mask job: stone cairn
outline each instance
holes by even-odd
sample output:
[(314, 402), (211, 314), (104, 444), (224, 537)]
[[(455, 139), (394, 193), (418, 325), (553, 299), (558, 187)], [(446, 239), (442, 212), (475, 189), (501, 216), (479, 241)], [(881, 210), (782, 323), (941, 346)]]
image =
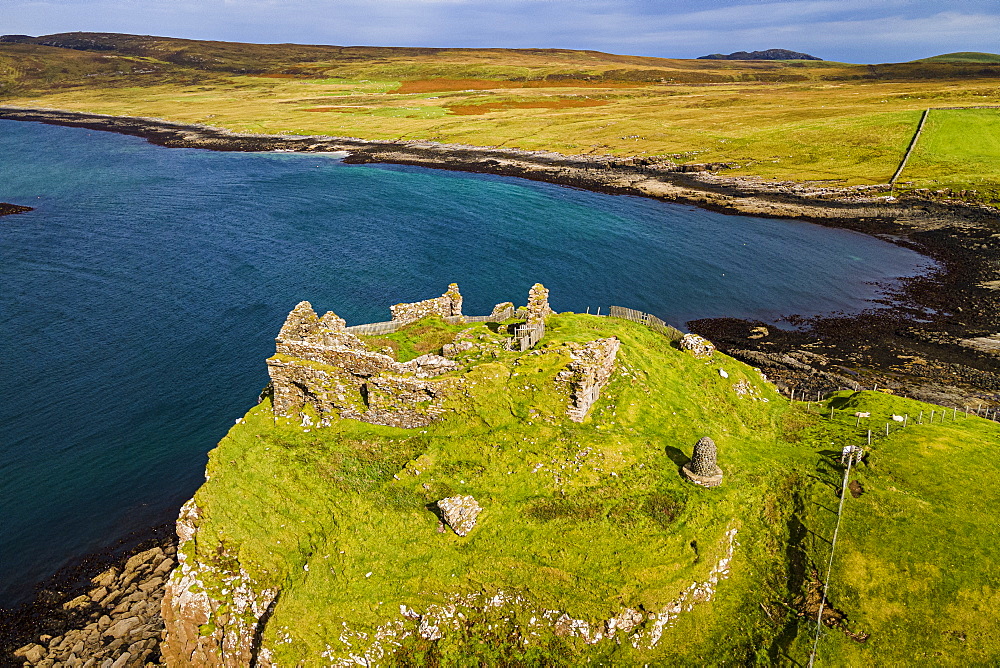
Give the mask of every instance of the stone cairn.
[(441, 512), (443, 520), (457, 535), (465, 537), (474, 527), (478, 516), (482, 509), (472, 495), (464, 495), (445, 498), (436, 503)]
[(704, 487), (715, 487), (721, 484), (724, 474), (717, 464), (717, 452), (715, 442), (709, 437), (702, 437), (694, 446), (691, 461), (682, 467), (682, 473), (689, 481)]

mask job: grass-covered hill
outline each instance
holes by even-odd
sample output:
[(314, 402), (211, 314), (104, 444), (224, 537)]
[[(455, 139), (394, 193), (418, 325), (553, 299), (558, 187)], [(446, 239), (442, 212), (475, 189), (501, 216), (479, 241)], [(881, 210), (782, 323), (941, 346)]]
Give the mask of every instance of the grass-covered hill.
[[(43, 107), (204, 123), (244, 132), (335, 135), (377, 139), (414, 139), (583, 154), (657, 156), (680, 162), (737, 164), (728, 174), (780, 179), (826, 181), (834, 185), (885, 183), (898, 168), (924, 108), (1000, 105), (1000, 64), (983, 58), (868, 65), (815, 61), (747, 61), (651, 58), (586, 51), (543, 49), (439, 49), (242, 44), (101, 33), (70, 33), (40, 37), (8, 36), (0, 39), (0, 104)], [(996, 199), (1000, 177), (1000, 156), (985, 143), (970, 156), (978, 164), (955, 178), (950, 157), (924, 156), (910, 164), (900, 180), (903, 187), (964, 190), (969, 198)], [(996, 119), (986, 132), (996, 134)]]
[(956, 52), (931, 57), (919, 60), (914, 62), (929, 63), (988, 63), (993, 64), (1000, 63), (1000, 54), (980, 52)]
[[(203, 567), (202, 585), (221, 606), (199, 628), (203, 637), (222, 632), (248, 592), (211, 575), (212, 569), (242, 571), (255, 589), (279, 592), (258, 640), (262, 655), (281, 665), (329, 665), (369, 657), (384, 665), (764, 665), (807, 663), (842, 490), (841, 448), (866, 443), (868, 426), (876, 432), (864, 462), (854, 468), (844, 506), (818, 657), (821, 665), (984, 665), (1000, 658), (995, 609), (1000, 589), (1000, 538), (992, 515), (998, 503), (1000, 429), (993, 422), (877, 392), (842, 393), (808, 404), (780, 397), (759, 372), (725, 356), (698, 359), (655, 330), (626, 320), (577, 314), (550, 315), (543, 340), (524, 354), (493, 347), (503, 324), (452, 325), (435, 318), (421, 320), (388, 337), (366, 339), (372, 350), (392, 350), (400, 361), (438, 351), (460, 330), (479, 343), (446, 378), (459, 379), (464, 390), (448, 397), (441, 420), (419, 429), (403, 429), (338, 418), (322, 429), (306, 420), (275, 417), (268, 398), (248, 412), (211, 453), (206, 482), (194, 499), (200, 513), (195, 539), (181, 545), (187, 564)], [(575, 345), (614, 335), (621, 343), (613, 373), (585, 421), (567, 419), (568, 391), (558, 378)], [(702, 436), (714, 438), (725, 480), (716, 488), (695, 487), (679, 473)], [(441, 525), (433, 504), (453, 495), (472, 495), (483, 508), (471, 533), (462, 537)], [(907, 415), (905, 429), (890, 417)]]

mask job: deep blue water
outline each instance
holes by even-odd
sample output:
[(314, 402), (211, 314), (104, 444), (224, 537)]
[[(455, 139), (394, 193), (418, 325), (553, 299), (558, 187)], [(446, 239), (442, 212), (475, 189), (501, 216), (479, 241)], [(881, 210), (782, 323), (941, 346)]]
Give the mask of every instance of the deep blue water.
[(728, 315), (773, 321), (781, 315), (867, 309), (878, 292), (871, 284), (920, 273), (933, 265), (922, 256), (874, 238), (799, 222), (728, 216), (640, 198), (607, 195), (514, 179), (394, 166), (351, 166), (317, 155), (224, 153), (155, 147), (135, 137), (0, 120), (0, 200), (37, 207), (34, 212), (0, 218), (0, 555), (0, 606), (12, 605), (40, 580), (71, 559), (111, 544), (131, 531), (169, 520), (202, 481), (206, 453), (249, 406), (267, 380), (264, 362), (285, 315), (296, 302), (308, 298), (319, 311), (333, 309), (351, 324), (387, 320), (389, 304), (438, 296), (450, 282), (459, 282), (468, 314), (486, 313), (498, 301), (524, 302), (531, 283), (544, 282), (558, 311), (618, 304), (649, 311), (679, 326), (693, 318)]

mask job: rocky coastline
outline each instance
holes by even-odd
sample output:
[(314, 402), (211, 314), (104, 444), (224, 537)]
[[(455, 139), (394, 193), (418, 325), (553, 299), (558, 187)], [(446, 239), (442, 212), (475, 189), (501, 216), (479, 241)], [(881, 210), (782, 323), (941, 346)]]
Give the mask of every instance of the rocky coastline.
[(61, 570), (39, 586), (35, 598), (11, 610), (0, 610), (0, 666), (79, 667), (110, 668), (161, 665), (160, 646), (165, 625), (160, 614), (165, 582), (175, 564), (177, 540), (174, 526), (170, 523), (124, 539), (117, 547), (90, 555)]
[[(850, 316), (837, 314), (806, 320), (788, 319), (797, 329), (786, 330), (747, 320), (716, 318), (687, 323), (690, 329), (714, 342), (720, 350), (762, 369), (781, 389), (809, 393), (844, 387), (880, 388), (948, 406), (1000, 404), (1000, 212), (996, 208), (940, 198), (891, 197), (886, 186), (839, 188), (721, 176), (722, 164), (682, 165), (652, 159), (582, 156), (413, 141), (374, 141), (339, 137), (240, 134), (205, 126), (185, 125), (162, 120), (39, 109), (0, 107), (0, 119), (31, 121), (134, 135), (161, 146), (231, 151), (349, 152), (344, 162), (400, 164), (519, 177), (609, 193), (651, 197), (731, 214), (798, 219), (873, 235), (913, 249), (936, 260), (939, 268), (930, 275), (909, 279), (889, 298), (893, 307)], [(94, 562), (76, 571), (74, 584), (44, 587), (35, 601), (17, 610), (0, 612), (0, 665), (112, 667), (158, 665), (163, 622), (159, 612), (166, 577), (176, 558), (176, 539), (171, 529), (97, 569)], [(0, 203), (0, 215), (31, 209)]]

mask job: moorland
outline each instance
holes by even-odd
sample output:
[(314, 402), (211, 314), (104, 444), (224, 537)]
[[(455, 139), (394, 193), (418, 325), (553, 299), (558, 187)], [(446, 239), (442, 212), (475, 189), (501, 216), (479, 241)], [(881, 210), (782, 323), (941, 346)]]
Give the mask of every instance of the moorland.
[[(683, 163), (728, 163), (727, 175), (846, 185), (886, 183), (900, 164), (924, 109), (1000, 105), (1000, 61), (992, 54), (959, 53), (912, 62), (873, 65), (815, 61), (736, 61), (668, 59), (555, 49), (441, 49), (238, 44), (116, 34), (70, 33), (36, 38), (6, 36), (0, 42), (0, 100), (2, 104), (160, 118), (254, 133), (350, 136), (369, 139), (422, 140), (578, 154), (659, 157)], [(935, 111), (899, 182), (901, 189), (930, 189), (961, 198), (993, 202), (1000, 198), (1000, 147), (997, 142), (1000, 113), (992, 109)]]

